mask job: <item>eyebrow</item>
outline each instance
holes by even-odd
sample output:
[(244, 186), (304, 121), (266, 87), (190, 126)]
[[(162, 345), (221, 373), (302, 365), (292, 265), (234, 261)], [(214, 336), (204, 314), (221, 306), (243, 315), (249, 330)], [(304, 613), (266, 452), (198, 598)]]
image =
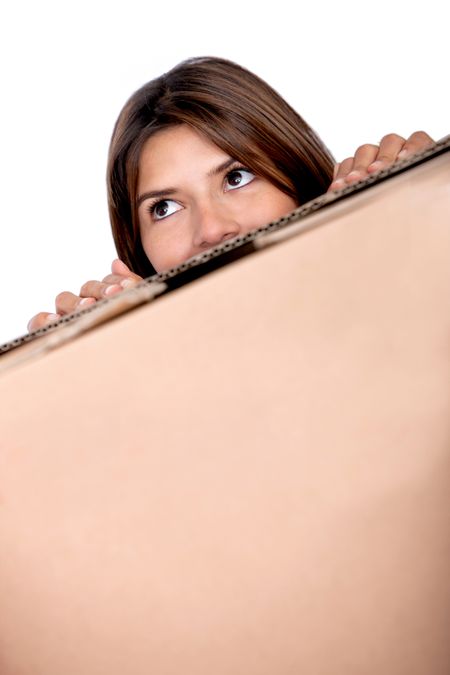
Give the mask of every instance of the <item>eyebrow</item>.
[[(137, 196), (137, 209), (145, 199), (154, 198), (169, 196), (174, 194), (177, 192), (177, 188), (172, 187), (167, 188), (162, 190), (147, 191)], [(235, 164), (237, 160), (230, 157), (222, 163), (216, 167), (212, 169), (206, 174), (208, 178), (211, 178), (218, 175), (227, 169), (233, 164)]]

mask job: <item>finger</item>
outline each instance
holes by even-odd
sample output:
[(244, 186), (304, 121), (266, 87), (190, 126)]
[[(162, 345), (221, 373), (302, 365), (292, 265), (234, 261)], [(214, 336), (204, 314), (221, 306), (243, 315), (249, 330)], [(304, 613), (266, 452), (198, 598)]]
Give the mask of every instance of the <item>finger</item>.
[(412, 134), (405, 142), (398, 156), (399, 159), (404, 159), (404, 158), (430, 147), (435, 144), (435, 141), (426, 133), (422, 131), (417, 131)]
[(59, 314), (43, 312), (40, 312), (31, 318), (27, 325), (27, 329), (29, 332), (37, 330), (42, 327), (51, 323), (57, 321), (61, 318)]
[(118, 274), (122, 276), (128, 276), (132, 274), (131, 270), (129, 268), (123, 261), (119, 259), (114, 259), (111, 265), (111, 270), (113, 274)]
[(345, 159), (339, 164), (333, 181), (328, 189), (328, 191), (342, 188), (345, 184), (345, 176), (348, 174), (352, 167), (354, 158), (350, 157)]
[(118, 275), (131, 279), (135, 281), (140, 281), (144, 278), (134, 273), (133, 273), (125, 263), (119, 259), (115, 259), (112, 263), (111, 268), (112, 273)]
[(379, 149), (376, 157), (372, 163), (367, 169), (369, 173), (374, 173), (392, 164), (398, 157), (405, 143), (405, 139), (403, 137), (396, 134), (388, 134), (381, 139)]
[(371, 144), (364, 144), (357, 149), (355, 156), (344, 160), (340, 165), (335, 178), (330, 188), (337, 189), (347, 184), (353, 183), (364, 178), (367, 172), (367, 168), (373, 161), (378, 151), (378, 146)]
[(61, 315), (70, 314), (91, 304), (95, 303), (96, 299), (92, 297), (87, 297), (83, 298), (72, 293), (68, 292), (62, 292), (56, 297), (55, 301), (56, 311)]
[(81, 287), (80, 292), (80, 296), (84, 298), (92, 297), (98, 300), (111, 296), (123, 290), (123, 287), (117, 283), (113, 284), (104, 283), (96, 280), (92, 280), (87, 282)]
[(105, 277), (101, 282), (110, 285), (119, 285), (123, 289), (129, 288), (134, 286), (142, 280), (142, 278), (135, 275), (131, 277), (124, 277), (120, 275), (114, 274), (110, 274)]
[(348, 157), (341, 162), (338, 169), (335, 179), (338, 180), (346, 176), (351, 170), (353, 166), (354, 158), (355, 157)]
[(374, 160), (379, 150), (378, 146), (373, 144), (364, 144), (357, 149), (355, 153), (353, 165), (350, 171), (345, 177), (346, 183), (353, 183), (363, 179), (367, 174), (367, 168)]
[(340, 165), (335, 178), (330, 186), (329, 190), (341, 189), (346, 185), (351, 184), (363, 179), (367, 174), (368, 167), (374, 160), (378, 151), (378, 146), (371, 144), (364, 144), (357, 149), (355, 156), (344, 160)]
[(102, 283), (108, 284), (109, 285), (116, 284), (120, 285), (123, 280), (127, 278), (121, 275), (115, 274), (109, 274), (102, 279)]

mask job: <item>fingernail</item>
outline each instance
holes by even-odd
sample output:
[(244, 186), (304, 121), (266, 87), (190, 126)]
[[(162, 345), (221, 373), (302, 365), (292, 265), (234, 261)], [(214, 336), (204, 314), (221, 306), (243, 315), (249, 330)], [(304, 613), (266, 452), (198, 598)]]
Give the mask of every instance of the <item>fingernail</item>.
[(87, 298), (83, 298), (78, 302), (79, 306), (83, 306), (94, 303), (93, 302), (94, 300), (94, 302), (96, 301), (92, 298), (88, 297)]
[(339, 189), (344, 186), (345, 182), (344, 179), (341, 178), (334, 180), (330, 187), (333, 189)]
[(400, 151), (398, 155), (398, 159), (402, 159), (406, 158), (409, 154), (408, 150), (404, 149)]
[(120, 286), (125, 289), (128, 288), (135, 286), (137, 282), (131, 279), (124, 279), (124, 280), (120, 282)]
[(361, 179), (362, 175), (360, 171), (356, 170), (351, 172), (346, 176), (346, 180), (349, 181), (356, 181)]
[(122, 290), (120, 286), (118, 284), (114, 284), (106, 287), (104, 291), (104, 295), (109, 296), (114, 294)]
[(367, 172), (372, 172), (377, 171), (382, 168), (383, 164), (384, 163), (380, 160), (376, 160), (368, 166), (367, 170), (369, 171)]

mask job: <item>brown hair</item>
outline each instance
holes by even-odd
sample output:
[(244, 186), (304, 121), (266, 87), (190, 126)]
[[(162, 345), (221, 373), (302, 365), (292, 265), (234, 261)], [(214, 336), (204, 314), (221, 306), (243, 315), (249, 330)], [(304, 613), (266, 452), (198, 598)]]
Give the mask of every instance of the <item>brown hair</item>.
[(301, 204), (325, 192), (331, 183), (333, 171), (333, 157), (316, 134), (286, 101), (266, 83), (254, 74), (226, 59), (211, 57), (200, 57), (184, 61), (166, 73), (146, 84), (133, 94), (122, 110), (114, 128), (109, 151), (107, 176), (108, 202), (113, 235), (119, 257), (136, 273), (145, 277), (155, 272), (142, 247), (136, 206), (139, 158), (144, 143), (152, 135), (161, 129), (180, 124), (187, 124), (200, 132), (221, 149)]

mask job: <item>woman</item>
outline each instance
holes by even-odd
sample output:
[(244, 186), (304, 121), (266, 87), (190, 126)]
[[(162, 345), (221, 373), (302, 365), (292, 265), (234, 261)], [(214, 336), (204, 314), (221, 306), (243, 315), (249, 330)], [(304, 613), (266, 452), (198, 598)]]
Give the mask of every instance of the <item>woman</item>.
[(63, 292), (56, 297), (56, 314), (40, 313), (31, 319), (27, 328), (33, 330), (137, 283), (142, 278), (175, 266), (210, 247), (281, 217), (298, 206), (329, 190), (338, 189), (432, 144), (433, 140), (423, 132), (415, 132), (407, 140), (395, 134), (385, 135), (379, 146), (368, 144), (359, 147), (354, 156), (336, 165), (330, 152), (306, 122), (268, 85), (257, 76), (225, 59), (206, 57), (187, 60), (139, 89), (127, 102), (116, 123), (110, 146), (107, 175), (109, 212), (119, 259), (112, 263), (112, 273), (101, 281), (89, 281), (82, 286), (79, 295)]

